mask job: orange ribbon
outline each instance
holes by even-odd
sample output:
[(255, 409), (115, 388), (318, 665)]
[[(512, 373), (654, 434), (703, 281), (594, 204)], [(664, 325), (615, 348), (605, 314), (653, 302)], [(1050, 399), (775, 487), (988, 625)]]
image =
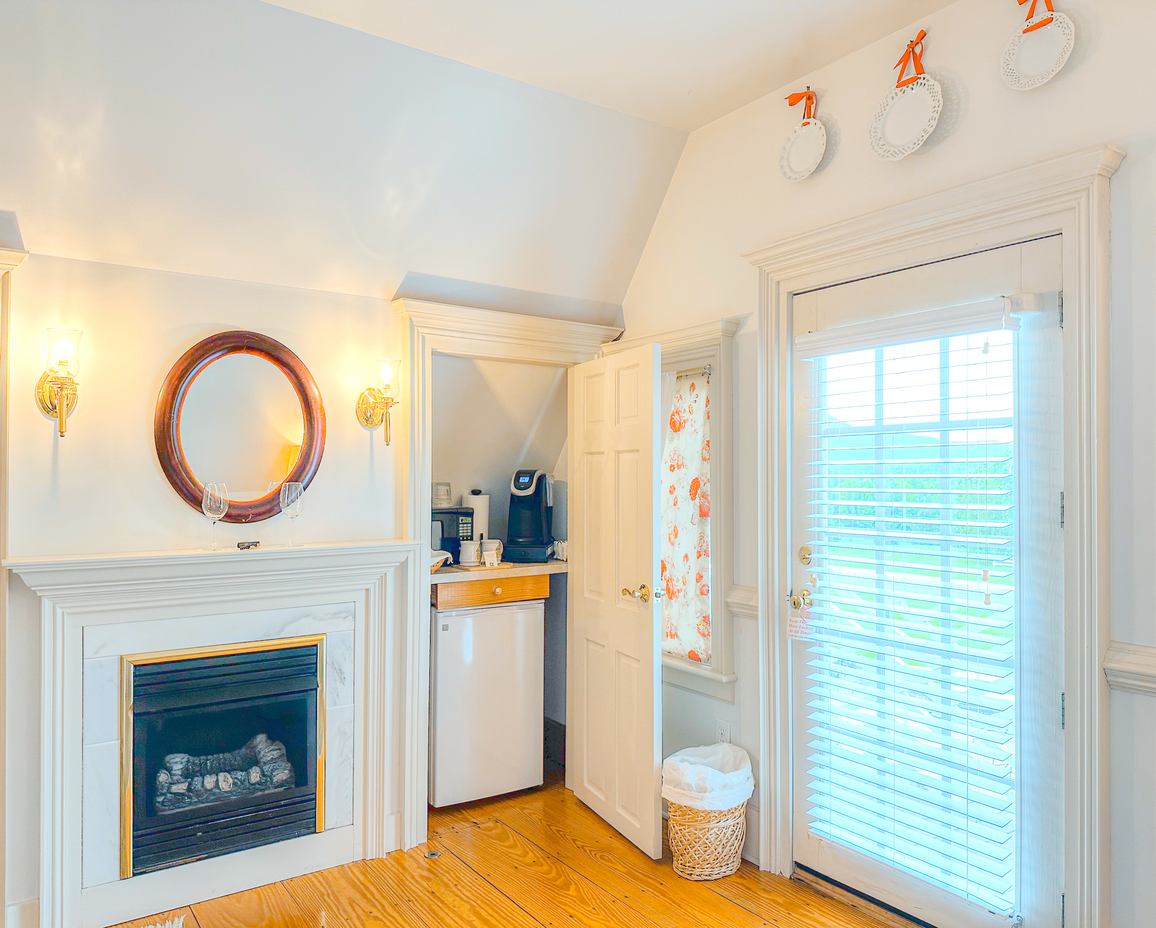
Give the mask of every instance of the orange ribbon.
[[(1024, 35), (1050, 24), (1054, 21), (1054, 16), (1048, 16), (1039, 22), (1026, 26), (1023, 30)], [(1017, 0), (1021, 6), (1030, 1), (1031, 5), (1028, 12), (1027, 20), (1028, 24), (1034, 18), (1038, 0)], [(1046, 8), (1049, 13), (1055, 13), (1052, 0), (1044, 0)]]
[(808, 87), (807, 91), (790, 94), (786, 99), (790, 106), (796, 105), (800, 102), (805, 101), (804, 120), (804, 124), (813, 118), (817, 104), (817, 94)]
[[(902, 88), (914, 83), (924, 74), (921, 58), (923, 53), (923, 41), (927, 35), (926, 30), (921, 30), (916, 39), (909, 43), (905, 52), (895, 67), (901, 69), (897, 83), (897, 88)], [(915, 72), (912, 77), (904, 79), (908, 64), (912, 64)]]

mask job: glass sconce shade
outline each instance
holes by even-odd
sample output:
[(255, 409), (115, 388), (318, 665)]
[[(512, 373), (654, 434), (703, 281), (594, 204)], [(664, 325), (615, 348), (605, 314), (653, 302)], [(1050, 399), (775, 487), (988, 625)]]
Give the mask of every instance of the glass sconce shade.
[(388, 397), (395, 398), (398, 394), (401, 369), (401, 359), (381, 358), (377, 360), (378, 375), (381, 381), (381, 388)]
[(51, 327), (47, 329), (49, 347), (45, 370), (54, 373), (66, 373), (74, 377), (78, 376), (80, 371), (80, 342), (83, 334), (81, 330)]

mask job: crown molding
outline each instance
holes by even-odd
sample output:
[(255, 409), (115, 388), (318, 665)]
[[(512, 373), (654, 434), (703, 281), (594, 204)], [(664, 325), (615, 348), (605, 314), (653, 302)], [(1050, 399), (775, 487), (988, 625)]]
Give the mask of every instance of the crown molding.
[(0, 274), (7, 272), (19, 266), (28, 256), (28, 252), (14, 249), (4, 248), (0, 248)]
[(1111, 689), (1153, 696), (1156, 696), (1156, 647), (1138, 644), (1111, 641), (1107, 649), (1103, 664), (1104, 673)]
[(718, 348), (723, 340), (732, 338), (741, 326), (741, 319), (722, 319), (712, 322), (651, 335), (627, 338), (601, 345), (604, 356), (614, 354), (656, 341), (661, 344), (664, 363), (668, 361), (680, 362)]
[(433, 351), (472, 358), (508, 360), (569, 366), (594, 358), (602, 345), (621, 334), (621, 328), (423, 301), (400, 299), (393, 302), (395, 310), (408, 319)]

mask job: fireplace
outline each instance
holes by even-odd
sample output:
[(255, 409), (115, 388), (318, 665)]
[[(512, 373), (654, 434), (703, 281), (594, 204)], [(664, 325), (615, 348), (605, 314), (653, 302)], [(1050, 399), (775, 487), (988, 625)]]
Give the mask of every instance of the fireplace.
[(207, 648), (125, 655), (122, 659), (122, 698), (124, 703), (122, 749), (121, 878), (323, 831), (324, 825), (324, 634)]

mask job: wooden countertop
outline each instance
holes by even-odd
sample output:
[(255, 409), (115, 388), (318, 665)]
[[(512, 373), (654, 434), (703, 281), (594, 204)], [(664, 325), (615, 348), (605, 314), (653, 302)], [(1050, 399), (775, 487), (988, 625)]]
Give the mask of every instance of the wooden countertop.
[(478, 580), (491, 580), (505, 577), (528, 576), (548, 574), (568, 573), (568, 563), (551, 558), (547, 563), (515, 564), (511, 567), (476, 570), (468, 570), (456, 566), (444, 567), (435, 572), (431, 577), (432, 584), (454, 583)]

